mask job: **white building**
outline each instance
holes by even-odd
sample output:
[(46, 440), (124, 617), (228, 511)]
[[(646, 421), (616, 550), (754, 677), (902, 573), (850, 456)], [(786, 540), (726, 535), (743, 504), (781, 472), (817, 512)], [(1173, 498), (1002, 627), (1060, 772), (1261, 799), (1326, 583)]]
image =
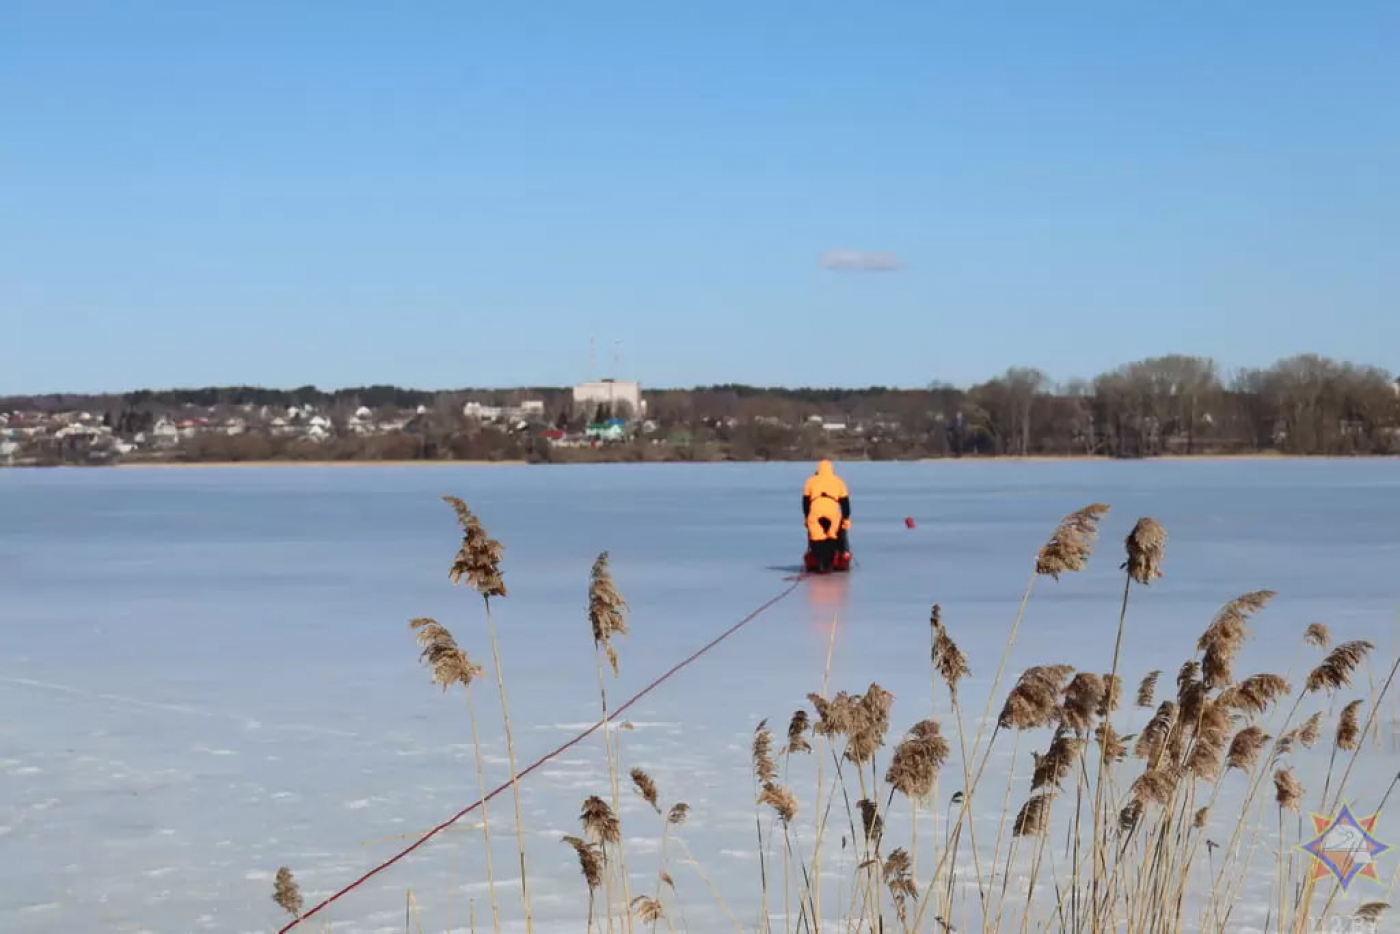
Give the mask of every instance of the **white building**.
[[(600, 405), (608, 405), (617, 417), (639, 418), (645, 414), (646, 409), (639, 383), (634, 381), (624, 381), (606, 379), (594, 382), (587, 382), (576, 385), (573, 389), (573, 400), (575, 407), (590, 412)], [(624, 403), (628, 408), (625, 414), (618, 411), (619, 406)]]
[(479, 421), (486, 422), (498, 420), (504, 415), (504, 409), (499, 406), (487, 405), (473, 401), (468, 401), (463, 408), (463, 416)]

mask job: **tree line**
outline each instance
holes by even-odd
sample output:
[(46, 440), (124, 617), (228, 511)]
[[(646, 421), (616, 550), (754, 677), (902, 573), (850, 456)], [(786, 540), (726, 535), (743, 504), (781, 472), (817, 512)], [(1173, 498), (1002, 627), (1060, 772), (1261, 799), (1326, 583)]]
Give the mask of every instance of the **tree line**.
[[(876, 459), (975, 456), (1101, 456), (1128, 458), (1174, 455), (1273, 452), (1296, 455), (1400, 454), (1400, 395), (1389, 371), (1308, 354), (1227, 375), (1211, 358), (1173, 354), (1131, 362), (1094, 378), (1056, 385), (1038, 369), (1018, 367), (966, 389), (936, 383), (924, 388), (795, 388), (725, 385), (646, 391), (648, 430), (630, 441), (598, 449), (557, 447), (541, 438), (545, 427), (579, 432), (597, 413), (574, 411), (568, 388), (428, 391), (379, 386), (325, 392), (309, 386), (287, 391), (246, 387), (151, 391), (92, 397), (15, 397), (0, 400), (0, 410), (86, 408), (121, 426), (148, 425), (151, 413), (191, 405), (207, 407), (308, 405), (340, 414), (361, 405), (376, 409), (421, 409), (402, 435), (339, 438), (313, 447), (258, 435), (187, 438), (180, 455), (198, 459), (256, 459), (253, 454), (360, 459), (613, 459), (756, 460), (833, 456)], [(524, 398), (543, 399), (547, 410), (540, 423), (521, 433), (480, 425), (460, 413), (464, 400), (508, 405)]]

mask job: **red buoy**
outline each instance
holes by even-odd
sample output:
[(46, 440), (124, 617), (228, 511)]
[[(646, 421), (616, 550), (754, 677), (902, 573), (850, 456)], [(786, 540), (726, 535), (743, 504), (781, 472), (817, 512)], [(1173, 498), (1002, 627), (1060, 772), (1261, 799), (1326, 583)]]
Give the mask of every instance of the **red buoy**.
[(904, 521), (907, 528), (911, 529), (915, 528), (915, 523), (912, 517), (906, 517)]

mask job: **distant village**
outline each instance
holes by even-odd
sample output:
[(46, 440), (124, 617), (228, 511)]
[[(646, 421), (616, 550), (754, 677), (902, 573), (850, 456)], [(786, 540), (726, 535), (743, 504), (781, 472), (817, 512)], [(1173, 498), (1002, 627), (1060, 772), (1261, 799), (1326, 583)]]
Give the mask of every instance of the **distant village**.
[(441, 402), (410, 407), (302, 403), (283, 406), (247, 403), (202, 405), (190, 402), (157, 413), (148, 408), (139, 411), (29, 410), (0, 411), (0, 464), (12, 466), (42, 463), (110, 463), (149, 460), (179, 460), (182, 453), (211, 439), (260, 437), (285, 442), (277, 447), (299, 446), (305, 456), (340, 439), (413, 438), (430, 436), (445, 423), (457, 422), (510, 438), (534, 440), (558, 448), (593, 448), (647, 437), (657, 445), (669, 439), (657, 436), (659, 425), (646, 418), (647, 405), (638, 382), (599, 380), (574, 386), (565, 406), (538, 397), (500, 405), (469, 400), (445, 411)]
[[(741, 422), (737, 415), (698, 416), (693, 426), (676, 410), (664, 421), (648, 417), (648, 403), (638, 382), (606, 379), (577, 384), (565, 394), (552, 391), (549, 398), (506, 393), (520, 398), (507, 402), (441, 398), (409, 407), (328, 402), (281, 405), (232, 403), (133, 406), (117, 396), (118, 407), (101, 411), (47, 407), (0, 411), (0, 466), (83, 465), (173, 461), (292, 459), (479, 459), (498, 460), (615, 459), (615, 448), (675, 448), (677, 453), (653, 451), (636, 459), (695, 459), (695, 442), (720, 441)], [(802, 427), (833, 437), (867, 430), (837, 411), (825, 416), (814, 411), (802, 418)], [(787, 424), (782, 417), (758, 414), (756, 424), (777, 428)], [(889, 420), (874, 419), (869, 427), (878, 428)]]
[(169, 462), (349, 461), (632, 461), (801, 460), (822, 456), (872, 460), (974, 456), (1137, 457), (1211, 454), (1400, 455), (1400, 382), (1383, 370), (1303, 354), (1223, 379), (1208, 358), (1170, 356), (1138, 361), (1089, 380), (1054, 385), (1036, 369), (1016, 368), (967, 390), (936, 384), (925, 389), (766, 388), (737, 385), (645, 391), (633, 380), (597, 379), (565, 388), (427, 391), (378, 386), (325, 392), (309, 386), (293, 390), (235, 387), (133, 392), (100, 396), (53, 395), (0, 398), (0, 466), (106, 465)]

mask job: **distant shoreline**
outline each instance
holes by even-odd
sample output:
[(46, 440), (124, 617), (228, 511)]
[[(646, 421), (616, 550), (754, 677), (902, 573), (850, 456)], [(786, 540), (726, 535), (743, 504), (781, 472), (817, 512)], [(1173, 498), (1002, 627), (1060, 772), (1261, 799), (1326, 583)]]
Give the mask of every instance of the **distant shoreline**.
[[(288, 460), (211, 461), (140, 461), (101, 465), (50, 465), (90, 470), (95, 466), (140, 470), (177, 469), (341, 468), (514, 467), (528, 466), (549, 467), (627, 465), (745, 464), (749, 463), (792, 464), (810, 464), (816, 459), (764, 460), (685, 460), (663, 461), (597, 460), (533, 462), (525, 460)], [(908, 463), (931, 464), (975, 463), (981, 465), (1001, 463), (1016, 464), (1047, 464), (1088, 462), (1123, 463), (1162, 462), (1351, 461), (1396, 460), (1400, 455), (1296, 455), (1267, 452), (1251, 452), (1236, 454), (1174, 454), (1135, 458), (1117, 458), (1100, 455), (1057, 455), (932, 457), (882, 460), (831, 458), (848, 464), (865, 463)], [(51, 469), (37, 465), (12, 465), (17, 469)]]
[(467, 467), (508, 466), (525, 466), (530, 462), (523, 460), (370, 460), (352, 461), (285, 460), (245, 461), (142, 461), (118, 463), (109, 466), (121, 469), (252, 468), (287, 467), (306, 468), (328, 468), (461, 466)]

